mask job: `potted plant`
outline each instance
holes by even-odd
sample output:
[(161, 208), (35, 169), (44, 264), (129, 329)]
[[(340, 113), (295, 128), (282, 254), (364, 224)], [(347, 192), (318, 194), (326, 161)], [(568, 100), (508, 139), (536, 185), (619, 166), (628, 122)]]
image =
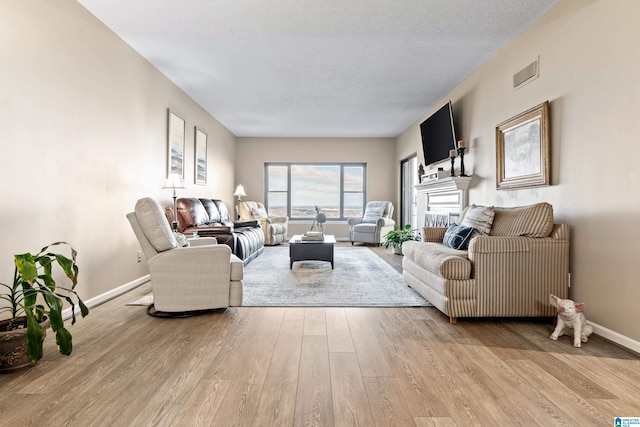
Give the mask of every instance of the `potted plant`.
[(395, 254), (402, 254), (402, 245), (405, 241), (414, 240), (419, 240), (418, 236), (415, 229), (412, 229), (410, 224), (406, 224), (404, 227), (400, 227), (398, 224), (394, 224), (394, 229), (390, 231), (384, 236), (384, 240), (383, 244), (387, 249), (390, 245), (392, 247)]
[[(56, 242), (41, 249), (38, 254), (25, 253), (14, 256), (15, 267), (12, 285), (0, 283), (5, 289), (0, 294), (0, 298), (6, 302), (0, 309), (0, 314), (9, 312), (10, 318), (0, 322), (0, 370), (10, 370), (36, 363), (43, 355), (43, 346), (46, 328), (50, 325), (55, 334), (59, 352), (68, 356), (72, 351), (72, 336), (65, 326), (62, 315), (63, 299), (71, 305), (71, 325), (76, 322), (75, 309), (77, 303), (83, 318), (90, 312), (76, 292), (78, 269), (76, 262), (77, 251), (66, 242)], [(55, 281), (53, 268), (57, 263), (71, 283), (70, 287), (59, 286)], [(70, 252), (70, 257), (49, 251), (52, 246), (67, 245)]]

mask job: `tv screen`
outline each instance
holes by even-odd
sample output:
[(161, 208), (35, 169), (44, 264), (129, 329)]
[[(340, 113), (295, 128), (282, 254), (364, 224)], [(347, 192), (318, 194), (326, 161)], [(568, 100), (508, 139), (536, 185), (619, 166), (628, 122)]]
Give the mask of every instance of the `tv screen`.
[(452, 113), (451, 101), (450, 101), (424, 121), (420, 126), (425, 165), (429, 166), (449, 158), (449, 151), (456, 148), (456, 139)]

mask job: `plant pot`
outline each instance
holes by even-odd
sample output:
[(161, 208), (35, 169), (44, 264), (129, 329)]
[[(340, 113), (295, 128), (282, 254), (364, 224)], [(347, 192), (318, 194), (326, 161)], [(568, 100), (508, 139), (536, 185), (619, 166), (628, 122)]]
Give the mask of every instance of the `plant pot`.
[[(6, 331), (3, 331), (11, 321), (10, 319), (0, 321), (0, 373), (5, 373), (32, 365), (26, 353), (26, 317), (19, 317), (13, 322), (24, 326), (23, 328)], [(48, 320), (40, 323), (45, 329), (45, 335), (49, 324)]]
[(393, 253), (399, 255), (403, 255), (402, 248), (402, 246), (397, 246), (399, 247), (393, 247), (392, 250)]

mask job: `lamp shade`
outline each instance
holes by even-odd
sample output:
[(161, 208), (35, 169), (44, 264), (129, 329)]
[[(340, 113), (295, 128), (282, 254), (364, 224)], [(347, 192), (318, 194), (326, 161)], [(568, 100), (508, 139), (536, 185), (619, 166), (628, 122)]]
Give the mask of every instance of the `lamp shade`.
[(176, 173), (170, 173), (168, 176), (165, 185), (161, 188), (166, 189), (183, 189), (186, 187), (184, 187), (182, 179), (180, 175)]
[(236, 196), (240, 197), (244, 197), (247, 196), (247, 195), (242, 184), (239, 184), (236, 189), (233, 195)]

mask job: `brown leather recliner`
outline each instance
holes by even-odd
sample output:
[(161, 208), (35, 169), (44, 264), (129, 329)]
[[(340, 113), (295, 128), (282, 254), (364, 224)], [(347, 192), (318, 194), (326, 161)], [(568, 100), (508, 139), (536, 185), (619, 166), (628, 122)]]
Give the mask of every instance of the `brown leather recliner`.
[[(245, 264), (260, 254), (264, 249), (264, 235), (257, 221), (249, 221), (235, 222), (231, 220), (229, 212), (223, 201), (216, 199), (180, 198), (176, 201), (177, 211), (178, 231), (188, 236), (195, 232), (204, 237), (216, 237), (219, 243), (228, 245), (234, 254), (243, 260)], [(170, 224), (173, 220), (173, 207), (166, 207), (166, 214)]]

